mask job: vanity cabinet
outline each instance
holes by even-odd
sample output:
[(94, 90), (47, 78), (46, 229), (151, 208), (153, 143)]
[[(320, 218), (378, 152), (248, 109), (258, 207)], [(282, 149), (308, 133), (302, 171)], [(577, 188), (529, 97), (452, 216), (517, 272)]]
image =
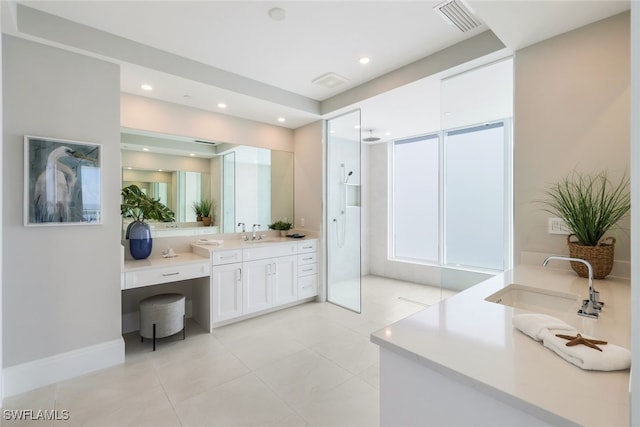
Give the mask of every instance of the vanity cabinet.
[(243, 314), (243, 271), (242, 256), (241, 250), (213, 252), (212, 256), (212, 265), (213, 263), (211, 278), (212, 289), (211, 298), (211, 312), (212, 322), (214, 323), (234, 318)]
[(297, 271), (298, 279), (298, 299), (304, 299), (318, 295), (317, 248), (317, 240), (309, 240), (298, 243), (298, 267)]
[(317, 239), (307, 241), (275, 244), (261, 243), (249, 244), (244, 248), (225, 250), (211, 250), (210, 254), (212, 263), (211, 286), (212, 327), (223, 324), (232, 319), (265, 311), (317, 295)]

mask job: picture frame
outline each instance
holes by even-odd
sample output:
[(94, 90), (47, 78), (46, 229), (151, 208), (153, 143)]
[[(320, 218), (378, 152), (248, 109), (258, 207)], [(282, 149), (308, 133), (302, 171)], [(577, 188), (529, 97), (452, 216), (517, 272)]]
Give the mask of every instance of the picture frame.
[(76, 225), (94, 225), (102, 223), (102, 181), (101, 160), (102, 148), (100, 144), (37, 136), (24, 135), (24, 226)]

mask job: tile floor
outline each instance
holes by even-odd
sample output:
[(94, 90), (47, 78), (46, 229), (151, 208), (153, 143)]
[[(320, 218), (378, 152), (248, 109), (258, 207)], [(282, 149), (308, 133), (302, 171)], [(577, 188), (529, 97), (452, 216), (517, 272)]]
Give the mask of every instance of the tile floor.
[(188, 324), (186, 341), (170, 338), (161, 341), (156, 352), (151, 352), (150, 343), (141, 344), (137, 333), (126, 335), (126, 364), (62, 382), (6, 399), (4, 409), (69, 410), (70, 419), (65, 421), (2, 422), (2, 426), (25, 425), (48, 426), (183, 426), (377, 426), (379, 422), (379, 400), (378, 347), (368, 341), (370, 333), (454, 294), (445, 290), (367, 275), (363, 280), (363, 313), (359, 315), (328, 303), (308, 303), (216, 329), (210, 335), (193, 322)]

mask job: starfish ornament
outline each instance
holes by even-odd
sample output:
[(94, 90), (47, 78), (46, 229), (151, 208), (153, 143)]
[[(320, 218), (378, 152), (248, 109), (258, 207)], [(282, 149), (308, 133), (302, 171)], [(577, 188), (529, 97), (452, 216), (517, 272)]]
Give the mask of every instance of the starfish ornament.
[(560, 334), (556, 334), (557, 337), (564, 339), (569, 340), (566, 344), (566, 346), (574, 346), (582, 344), (586, 346), (597, 350), (602, 352), (602, 349), (599, 348), (597, 344), (606, 345), (608, 342), (594, 339), (589, 339), (585, 338), (579, 333), (577, 333), (577, 336), (564, 335)]

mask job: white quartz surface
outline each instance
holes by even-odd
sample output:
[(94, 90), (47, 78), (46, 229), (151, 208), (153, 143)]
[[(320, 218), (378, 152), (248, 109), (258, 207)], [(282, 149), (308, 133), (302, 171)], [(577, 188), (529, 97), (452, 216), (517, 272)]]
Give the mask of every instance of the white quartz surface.
[(240, 249), (262, 247), (273, 245), (297, 243), (303, 241), (316, 239), (316, 237), (306, 236), (303, 238), (296, 238), (282, 237), (268, 236), (259, 240), (252, 240), (244, 241), (238, 238), (232, 239), (223, 239), (223, 244), (200, 244), (196, 241), (192, 242), (192, 247), (195, 252), (203, 254), (203, 251), (218, 251)]
[(571, 271), (531, 266), (519, 266), (513, 270), (490, 279), (420, 312), (373, 333), (371, 341), (443, 374), (465, 383), (509, 404), (524, 408), (528, 412), (542, 416), (550, 414), (580, 425), (607, 426), (625, 426), (629, 424), (629, 371), (601, 372), (583, 370), (565, 361), (540, 343), (526, 336), (512, 326), (512, 317), (525, 311), (485, 301), (485, 298), (510, 284), (517, 284), (559, 291), (579, 296), (576, 306), (564, 314), (548, 312), (573, 326), (579, 331), (630, 349), (630, 280), (609, 277), (604, 280), (595, 280), (594, 285), (605, 305), (599, 319), (590, 319), (576, 315), (580, 301), (587, 296), (588, 281)]
[(166, 267), (192, 264), (196, 263), (207, 262), (209, 261), (208, 257), (204, 257), (198, 254), (191, 252), (184, 252), (182, 253), (177, 253), (175, 257), (152, 257), (142, 260), (125, 260), (124, 265), (124, 272), (130, 272), (140, 270), (150, 269), (160, 267)]

